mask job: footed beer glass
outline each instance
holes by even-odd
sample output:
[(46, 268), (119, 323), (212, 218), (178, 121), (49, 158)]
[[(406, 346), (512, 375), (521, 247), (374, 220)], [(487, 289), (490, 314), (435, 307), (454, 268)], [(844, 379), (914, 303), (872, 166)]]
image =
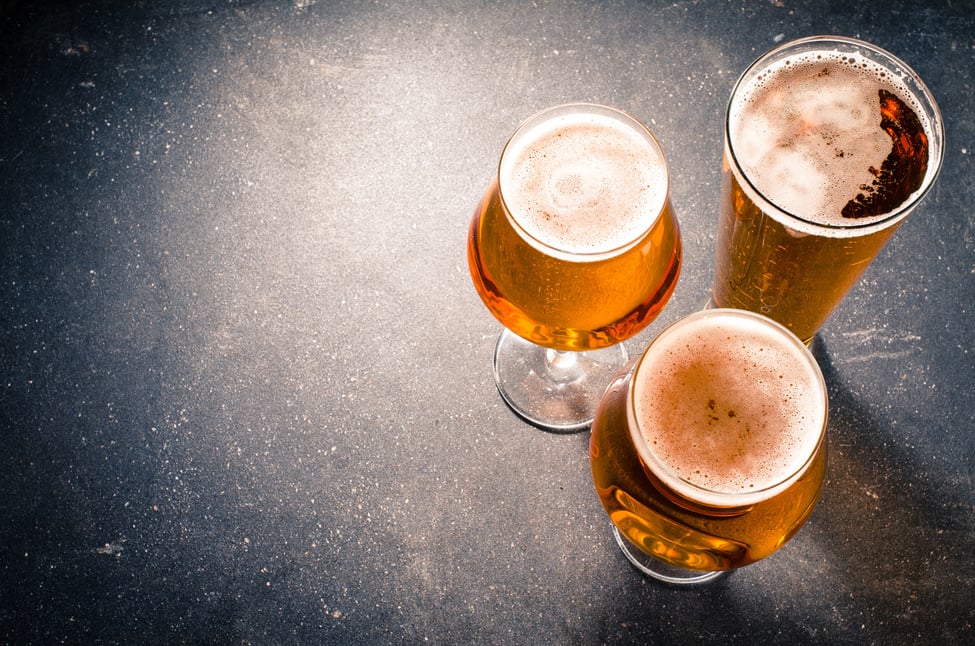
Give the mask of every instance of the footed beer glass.
[(495, 348), (494, 369), (497, 386), (506, 403), (521, 417), (539, 427), (554, 431), (579, 431), (590, 425), (599, 396), (628, 355), (621, 342), (640, 331), (658, 315), (674, 290), (681, 266), (681, 239), (670, 201), (668, 169), (662, 150), (650, 130), (627, 114), (603, 105), (578, 103), (554, 107), (532, 116), (517, 129), (504, 148), (495, 177), (471, 220), (468, 242), (468, 261), (473, 282), (486, 307), (505, 327)]
[(826, 466), (827, 391), (818, 365), (804, 344), (785, 327), (761, 315), (741, 310), (713, 309), (697, 312), (667, 327), (650, 344), (643, 355), (624, 368), (608, 388), (597, 409), (590, 440), (591, 467), (596, 491), (612, 522), (617, 543), (631, 563), (648, 576), (673, 584), (700, 583), (773, 554), (801, 528), (819, 500)]

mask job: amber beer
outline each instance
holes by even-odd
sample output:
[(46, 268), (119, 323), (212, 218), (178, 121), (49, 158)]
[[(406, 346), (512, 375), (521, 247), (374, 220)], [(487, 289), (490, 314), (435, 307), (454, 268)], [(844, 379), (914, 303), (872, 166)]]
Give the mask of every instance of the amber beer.
[(741, 310), (713, 309), (697, 312), (668, 327), (613, 382), (597, 408), (590, 444), (591, 464), (596, 491), (616, 528), (629, 544), (665, 563), (690, 570), (726, 570), (746, 565), (773, 553), (795, 534), (807, 519), (819, 498), (826, 465), (825, 434), (828, 398), (821, 372), (805, 345), (785, 328), (763, 316)]
[(471, 219), (467, 256), (474, 285), (485, 304), (506, 328), (531, 342), (558, 350), (588, 350), (607, 347), (635, 334), (657, 316), (675, 287), (680, 267), (681, 246), (677, 222), (670, 203), (667, 165), (657, 141), (643, 125), (623, 113), (607, 107), (582, 104), (545, 111), (521, 126), (505, 147), (494, 182)]
[(867, 43), (838, 37), (813, 37), (785, 44), (756, 61), (743, 75), (733, 91), (727, 112), (717, 257), (712, 296), (714, 305), (761, 312), (779, 321), (808, 343), (901, 223), (932, 185), (940, 168), (943, 139), (939, 111), (926, 87), (904, 63)]

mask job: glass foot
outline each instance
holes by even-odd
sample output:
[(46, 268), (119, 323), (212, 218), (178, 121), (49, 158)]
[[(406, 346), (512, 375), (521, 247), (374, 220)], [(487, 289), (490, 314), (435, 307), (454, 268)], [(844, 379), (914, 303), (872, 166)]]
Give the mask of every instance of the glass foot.
[(726, 575), (729, 571), (708, 571), (692, 570), (675, 566), (660, 560), (643, 552), (633, 545), (613, 526), (614, 537), (621, 550), (628, 560), (640, 571), (646, 575), (669, 584), (678, 585), (695, 585), (707, 583)]
[(615, 375), (628, 359), (626, 348), (621, 344), (602, 349), (580, 352), (556, 351), (530, 342), (504, 329), (497, 341), (494, 359), (494, 368), (497, 387), (505, 402), (521, 417), (530, 423), (545, 430), (564, 433), (582, 431), (591, 426), (598, 401)]

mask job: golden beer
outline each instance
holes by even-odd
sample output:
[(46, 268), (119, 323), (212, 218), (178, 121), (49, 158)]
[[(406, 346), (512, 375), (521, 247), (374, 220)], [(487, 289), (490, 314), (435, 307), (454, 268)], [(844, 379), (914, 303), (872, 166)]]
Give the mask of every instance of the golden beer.
[(637, 333), (657, 316), (676, 286), (681, 260), (681, 245), (677, 222), (670, 203), (667, 168), (661, 149), (649, 131), (623, 113), (601, 106), (586, 105), (546, 112), (522, 125), (505, 147), (497, 176), (471, 219), (468, 243), (468, 262), (474, 285), (487, 307), (506, 328), (531, 342), (558, 350), (584, 351), (611, 346)]
[(912, 71), (887, 53), (852, 39), (815, 37), (783, 45), (757, 61), (745, 72), (733, 91), (727, 114), (716, 266), (712, 297), (714, 305), (756, 311), (779, 321), (808, 343), (901, 223), (930, 188), (940, 168), (943, 142), (939, 112), (928, 91)]
[(817, 503), (825, 474), (827, 395), (821, 372), (806, 347), (782, 326), (762, 316), (739, 310), (715, 309), (698, 312), (666, 328), (649, 346), (641, 359), (633, 360), (610, 386), (597, 408), (590, 444), (591, 465), (596, 490), (615, 527), (628, 543), (658, 560), (688, 570), (726, 570), (746, 565), (774, 553), (799, 530)]

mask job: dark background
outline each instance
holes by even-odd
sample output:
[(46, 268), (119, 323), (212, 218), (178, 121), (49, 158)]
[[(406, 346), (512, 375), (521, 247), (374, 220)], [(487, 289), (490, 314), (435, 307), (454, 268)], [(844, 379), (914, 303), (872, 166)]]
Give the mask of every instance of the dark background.
[[(972, 301), (975, 294), (975, 5), (971, 2), (441, 2), (147, 1), (1, 2), (0, 220), (0, 641), (11, 643), (255, 643), (970, 643), (975, 633), (975, 367)], [(825, 327), (816, 344), (831, 395), (831, 461), (825, 495), (810, 522), (782, 551), (705, 589), (674, 590), (643, 580), (618, 553), (590, 480), (586, 433), (560, 437), (524, 425), (503, 405), (492, 383), (491, 356), (499, 327), (472, 290), (464, 256), (468, 221), (509, 135), (521, 120), (542, 108), (573, 99), (609, 103), (647, 122), (668, 154), (686, 258), (678, 289), (661, 318), (626, 346), (637, 353), (662, 326), (704, 305), (713, 267), (724, 109), (733, 81), (754, 58), (780, 41), (829, 32), (870, 40), (907, 60), (931, 88), (943, 111), (947, 144), (941, 179)]]

